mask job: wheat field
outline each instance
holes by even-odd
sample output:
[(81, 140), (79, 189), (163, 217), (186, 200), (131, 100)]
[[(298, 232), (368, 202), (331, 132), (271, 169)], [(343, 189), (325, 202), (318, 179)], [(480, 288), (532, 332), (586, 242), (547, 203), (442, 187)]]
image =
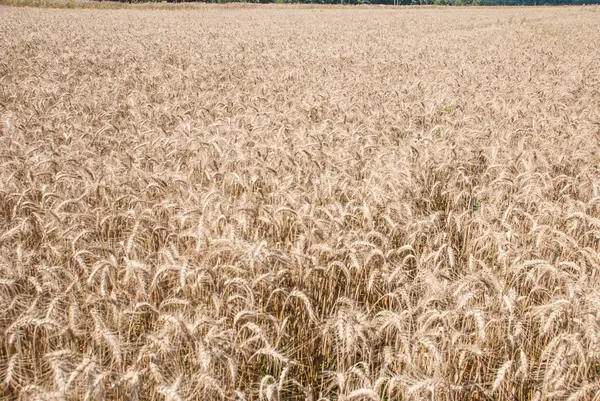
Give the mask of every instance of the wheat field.
[(69, 10), (0, 6), (0, 398), (13, 400), (600, 400), (600, 8), (393, 8), (202, 6), (164, 10)]

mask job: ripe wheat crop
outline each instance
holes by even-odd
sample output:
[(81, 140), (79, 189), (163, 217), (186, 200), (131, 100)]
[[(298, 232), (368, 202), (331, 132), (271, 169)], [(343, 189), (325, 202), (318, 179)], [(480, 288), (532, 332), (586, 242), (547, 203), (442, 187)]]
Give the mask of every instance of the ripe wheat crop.
[(597, 8), (433, 9), (202, 6), (192, 9), (69, 10), (0, 6), (0, 396), (10, 400), (600, 400), (600, 13)]

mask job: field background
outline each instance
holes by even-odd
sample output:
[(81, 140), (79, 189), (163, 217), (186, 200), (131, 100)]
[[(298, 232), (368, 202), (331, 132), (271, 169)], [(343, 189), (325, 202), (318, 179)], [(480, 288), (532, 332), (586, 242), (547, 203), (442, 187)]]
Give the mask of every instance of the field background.
[(427, 9), (204, 6), (194, 10), (70, 10), (0, 7), (0, 390), (5, 399), (140, 400), (218, 399), (443, 400), (598, 400), (600, 373), (600, 13), (598, 7), (481, 9)]

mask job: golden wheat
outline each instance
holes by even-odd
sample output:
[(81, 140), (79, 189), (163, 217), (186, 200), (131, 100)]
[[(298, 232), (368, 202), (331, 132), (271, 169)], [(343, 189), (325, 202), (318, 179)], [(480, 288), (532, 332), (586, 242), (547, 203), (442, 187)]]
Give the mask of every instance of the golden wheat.
[(275, 5), (155, 9), (67, 10), (0, 6), (0, 251), (0, 392), (5, 399), (224, 400), (461, 400), (600, 400), (600, 57), (596, 39), (600, 33), (597, 7), (495, 9), (283, 7)]

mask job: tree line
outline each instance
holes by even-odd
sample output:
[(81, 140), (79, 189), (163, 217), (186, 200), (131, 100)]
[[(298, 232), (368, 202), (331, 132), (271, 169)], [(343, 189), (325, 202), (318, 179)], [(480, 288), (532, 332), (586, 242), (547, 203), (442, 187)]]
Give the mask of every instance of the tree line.
[[(166, 0), (168, 3), (187, 2), (222, 3), (232, 3), (236, 2), (255, 3), (296, 3), (319, 4), (352, 4), (356, 5), (361, 4), (400, 5), (451, 5), (455, 6), (472, 5), (499, 6), (497, 5), (514, 6), (560, 5), (573, 5), (600, 4), (600, 0)], [(122, 2), (161, 2), (165, 0), (115, 0)]]

